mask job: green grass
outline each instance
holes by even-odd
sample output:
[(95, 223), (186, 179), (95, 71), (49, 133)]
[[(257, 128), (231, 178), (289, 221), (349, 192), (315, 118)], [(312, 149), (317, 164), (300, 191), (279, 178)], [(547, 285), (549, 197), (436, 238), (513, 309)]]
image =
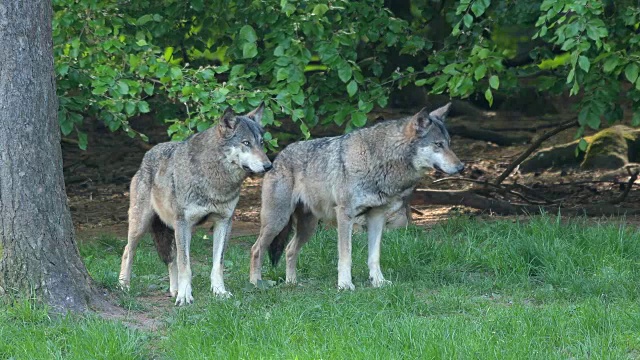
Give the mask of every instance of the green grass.
[(211, 239), (200, 233), (192, 243), (195, 304), (182, 308), (170, 306), (170, 298), (162, 308), (145, 300), (145, 296), (162, 293), (168, 289), (167, 272), (148, 239), (143, 240), (135, 260), (131, 292), (125, 295), (116, 289), (120, 255), (125, 240), (106, 236), (81, 247), (81, 252), (94, 279), (119, 295), (120, 304), (135, 313), (157, 313), (163, 324), (158, 331), (133, 330), (118, 322), (103, 320), (96, 316), (49, 318), (46, 311), (25, 300), (4, 308), (0, 316), (0, 358), (66, 358), (255, 359), (413, 359), (543, 359), (594, 358), (613, 359), (640, 358), (640, 235), (637, 229), (618, 223), (598, 224), (581, 219), (559, 222), (555, 217), (543, 216), (521, 223), (504, 220), (489, 223), (461, 218), (452, 219), (430, 230), (413, 228), (385, 233), (382, 250), (382, 272), (395, 285), (373, 290), (367, 283), (366, 236), (358, 233), (354, 238), (353, 255), (355, 292), (336, 291), (337, 263), (336, 232), (323, 229), (303, 248), (298, 267), (299, 287), (283, 285), (284, 263), (273, 269), (265, 264), (264, 278), (278, 281), (274, 287), (260, 290), (248, 285), (248, 252), (254, 238), (234, 239), (225, 256), (227, 287), (235, 296), (228, 300), (218, 300), (209, 293)]

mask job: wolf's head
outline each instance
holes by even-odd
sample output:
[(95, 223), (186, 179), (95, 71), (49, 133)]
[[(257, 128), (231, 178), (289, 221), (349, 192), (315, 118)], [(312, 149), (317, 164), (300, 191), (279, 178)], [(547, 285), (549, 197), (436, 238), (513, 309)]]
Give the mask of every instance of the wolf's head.
[(264, 131), (261, 125), (261, 120), (264, 109), (264, 103), (261, 103), (256, 109), (244, 115), (235, 115), (229, 106), (218, 123), (218, 130), (226, 143), (226, 154), (229, 161), (248, 172), (259, 173), (263, 173), (271, 169), (272, 165), (265, 153), (263, 147), (263, 135)]
[(464, 170), (464, 165), (450, 148), (450, 137), (444, 125), (444, 121), (452, 103), (448, 104), (431, 112), (424, 108), (410, 119), (406, 126), (405, 134), (413, 139), (414, 149), (412, 163), (416, 169), (421, 170), (432, 168), (448, 174), (454, 174)]

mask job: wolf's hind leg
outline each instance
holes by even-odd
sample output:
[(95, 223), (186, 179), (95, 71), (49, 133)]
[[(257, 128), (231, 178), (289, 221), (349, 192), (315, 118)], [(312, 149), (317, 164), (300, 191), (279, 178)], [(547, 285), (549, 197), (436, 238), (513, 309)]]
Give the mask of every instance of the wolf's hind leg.
[[(261, 222), (261, 229), (258, 237), (251, 250), (250, 267), (250, 282), (256, 285), (261, 278), (261, 270), (264, 253), (271, 244), (277, 235), (282, 242), (281, 246), (284, 248), (287, 236), (288, 224), (294, 209), (292, 202), (293, 180), (287, 176), (274, 177), (274, 173), (267, 173), (263, 185), (262, 193)], [(277, 257), (273, 259), (274, 263), (277, 261)]]
[(176, 305), (180, 306), (192, 303), (193, 301), (191, 281), (192, 274), (190, 266), (190, 252), (191, 228), (184, 218), (182, 218), (177, 220), (174, 227), (175, 231), (176, 249), (176, 256), (178, 277), (178, 289), (176, 299)]
[(336, 217), (338, 228), (338, 253), (339, 257), (338, 262), (338, 289), (345, 290), (354, 290), (355, 288), (352, 282), (351, 268), (352, 264), (352, 234), (354, 221), (353, 217), (346, 213), (345, 209), (341, 206), (336, 206)]
[(386, 218), (385, 217), (385, 212), (381, 210), (370, 210), (366, 216), (367, 220), (368, 238), (368, 264), (370, 272), (369, 277), (373, 287), (380, 287), (392, 283), (389, 281), (384, 279), (380, 266), (380, 250), (382, 233)]
[(168, 264), (169, 280), (170, 285), (169, 290), (171, 297), (176, 297), (178, 292), (178, 271), (176, 257), (176, 251), (175, 246), (172, 249), (172, 253), (171, 260)]
[(124, 290), (129, 288), (132, 269), (133, 260), (135, 256), (136, 248), (140, 239), (147, 231), (155, 214), (150, 204), (149, 192), (137, 192), (137, 174), (133, 179), (130, 193), (131, 198), (129, 212), (128, 241), (122, 256), (121, 268), (119, 276), (119, 281), (120, 285)]
[(224, 298), (229, 298), (232, 294), (225, 289), (223, 274), (224, 265), (223, 262), (224, 257), (223, 254), (224, 251), (231, 232), (231, 224), (232, 218), (217, 220), (215, 223), (213, 231), (213, 263), (211, 275), (211, 289), (215, 295)]
[(303, 245), (310, 240), (314, 233), (318, 223), (318, 219), (310, 212), (305, 213), (302, 206), (298, 206), (294, 214), (294, 235), (292, 239), (286, 247), (286, 282), (294, 285), (297, 281), (296, 266), (299, 253)]

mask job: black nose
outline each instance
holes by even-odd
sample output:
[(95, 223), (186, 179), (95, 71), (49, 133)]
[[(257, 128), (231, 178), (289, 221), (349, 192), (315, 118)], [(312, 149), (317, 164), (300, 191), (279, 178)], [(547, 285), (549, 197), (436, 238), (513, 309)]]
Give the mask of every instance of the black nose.
[(463, 172), (465, 168), (465, 164), (464, 163), (460, 163), (457, 167), (457, 171), (459, 172)]
[(263, 165), (263, 167), (265, 172), (271, 170), (272, 168), (273, 167), (271, 163), (267, 163), (269, 164)]

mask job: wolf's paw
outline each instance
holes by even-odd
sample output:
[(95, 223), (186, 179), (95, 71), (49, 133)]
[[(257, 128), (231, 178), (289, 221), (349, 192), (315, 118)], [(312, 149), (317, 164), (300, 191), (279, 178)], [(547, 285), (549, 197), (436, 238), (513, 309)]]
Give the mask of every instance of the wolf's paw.
[(341, 290), (355, 290), (355, 287), (352, 282), (348, 282), (344, 281), (346, 282), (339, 282), (338, 285), (338, 289)]
[(212, 285), (211, 289), (214, 295), (215, 296), (221, 299), (227, 299), (232, 297), (233, 296), (231, 292), (225, 290), (224, 287), (214, 286)]
[(370, 278), (372, 285), (374, 288), (378, 288), (392, 285), (392, 282), (383, 278)]
[(177, 306), (181, 306), (193, 303), (194, 298), (193, 297), (191, 294), (186, 295), (182, 295), (178, 294), (176, 297), (176, 300), (175, 305)]
[(193, 303), (194, 299), (192, 295), (191, 285), (190, 284), (179, 290), (178, 291), (177, 293), (175, 305), (180, 306), (181, 306)]
[(124, 279), (119, 279), (119, 288), (124, 291), (129, 291), (130, 289), (130, 285), (129, 281), (123, 280)]

